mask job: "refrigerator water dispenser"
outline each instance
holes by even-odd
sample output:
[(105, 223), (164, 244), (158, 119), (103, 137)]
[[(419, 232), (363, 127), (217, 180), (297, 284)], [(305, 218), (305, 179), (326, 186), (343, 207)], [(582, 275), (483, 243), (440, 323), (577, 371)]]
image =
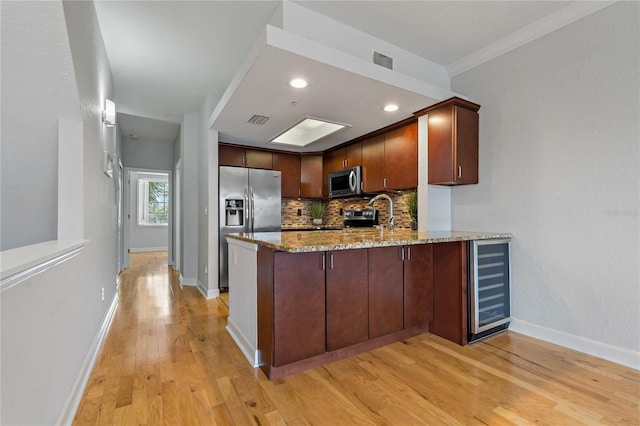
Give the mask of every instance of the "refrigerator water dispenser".
[(225, 226), (244, 226), (244, 199), (225, 199)]

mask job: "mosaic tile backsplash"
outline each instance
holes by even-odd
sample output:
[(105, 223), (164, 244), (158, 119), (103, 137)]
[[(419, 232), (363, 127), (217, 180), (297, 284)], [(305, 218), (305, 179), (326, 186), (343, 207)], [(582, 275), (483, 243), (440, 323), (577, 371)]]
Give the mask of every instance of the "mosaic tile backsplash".
[[(311, 210), (311, 206), (315, 200), (297, 199), (282, 199), (282, 225), (284, 228), (308, 225), (312, 225)], [(343, 221), (342, 210), (347, 209), (360, 209), (367, 208), (367, 204), (372, 197), (359, 197), (353, 198), (326, 200), (321, 201), (326, 205), (325, 213), (323, 219), (323, 224), (329, 226), (343, 226)], [(396, 228), (410, 228), (411, 219), (408, 212), (407, 199), (414, 191), (406, 191), (402, 193), (391, 193), (387, 194), (393, 199), (394, 213), (395, 218), (394, 221)], [(389, 203), (385, 200), (379, 200), (371, 207), (379, 210), (379, 220), (381, 224), (386, 224), (388, 220), (389, 210)]]

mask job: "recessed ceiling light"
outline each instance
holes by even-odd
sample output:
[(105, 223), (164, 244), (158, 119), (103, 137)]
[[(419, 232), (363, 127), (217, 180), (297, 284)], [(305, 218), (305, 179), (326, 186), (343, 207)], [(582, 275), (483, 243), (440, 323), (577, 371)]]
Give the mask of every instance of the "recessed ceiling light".
[(383, 107), (384, 111), (389, 112), (393, 112), (398, 110), (398, 105), (394, 104), (388, 104)]
[(303, 88), (307, 86), (307, 81), (303, 79), (297, 78), (290, 81), (290, 85), (295, 88)]
[(309, 117), (307, 117), (302, 120), (276, 137), (269, 142), (272, 143), (292, 145), (303, 147), (330, 135), (346, 127), (351, 127), (350, 125)]

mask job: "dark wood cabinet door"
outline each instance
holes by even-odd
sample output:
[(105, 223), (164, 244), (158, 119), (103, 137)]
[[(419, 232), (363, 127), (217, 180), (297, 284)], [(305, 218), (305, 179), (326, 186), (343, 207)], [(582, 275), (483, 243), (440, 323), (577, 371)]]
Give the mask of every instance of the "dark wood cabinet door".
[(244, 148), (235, 147), (224, 145), (219, 145), (218, 150), (218, 164), (221, 166), (231, 166), (244, 167)]
[(444, 338), (462, 345), (468, 344), (467, 303), (467, 242), (460, 242), (438, 243), (433, 245), (433, 320), (428, 328), (430, 332)]
[(456, 127), (455, 149), (456, 151), (456, 163), (457, 167), (455, 179), (457, 185), (466, 184), (478, 184), (478, 149), (479, 127), (479, 117), (477, 111), (473, 111), (462, 107), (455, 107)]
[(362, 141), (362, 177), (364, 192), (375, 192), (385, 190), (384, 185), (385, 135), (378, 135)]
[(408, 124), (385, 133), (385, 151), (384, 164), (386, 183), (385, 189), (399, 190), (401, 189), (416, 188), (418, 184), (418, 135), (417, 120)]
[(251, 168), (272, 169), (273, 165), (272, 160), (272, 152), (258, 150), (246, 149), (245, 152), (245, 166)]
[(323, 188), (323, 194), (329, 194), (328, 183), (328, 177), (329, 173), (339, 170), (343, 169), (345, 150), (341, 148), (340, 150), (332, 151), (325, 153), (323, 159), (323, 176), (322, 180)]
[(405, 249), (404, 274), (404, 327), (409, 328), (421, 326), (427, 326), (433, 319), (433, 244), (407, 245)]
[(273, 289), (273, 339), (274, 343), (273, 366), (280, 366), (321, 354), (325, 352), (325, 335), (326, 331), (325, 320), (325, 272), (323, 268), (323, 262), (324, 252), (300, 253), (275, 252), (273, 271), (274, 276)]
[(401, 254), (402, 247), (384, 247), (368, 249), (369, 261), (369, 339), (386, 335), (403, 329), (403, 264)]
[(282, 198), (296, 198), (300, 196), (300, 178), (301, 174), (300, 161), (300, 157), (298, 154), (278, 153), (273, 152), (273, 170), (277, 170), (281, 172), (281, 194)]
[(349, 145), (345, 148), (346, 152), (345, 162), (345, 166), (350, 168), (351, 167), (362, 166), (362, 142), (358, 142)]
[(323, 198), (323, 187), (322, 183), (323, 171), (323, 154), (301, 154), (301, 175), (300, 190), (302, 198)]
[(328, 252), (326, 275), (327, 352), (368, 340), (368, 258), (366, 249), (356, 249)]
[(458, 98), (453, 98), (416, 113), (417, 115), (428, 114), (428, 154), (429, 158), (428, 179), (429, 184), (451, 185), (472, 184), (478, 183), (478, 152), (479, 120), (478, 111), (481, 106)]

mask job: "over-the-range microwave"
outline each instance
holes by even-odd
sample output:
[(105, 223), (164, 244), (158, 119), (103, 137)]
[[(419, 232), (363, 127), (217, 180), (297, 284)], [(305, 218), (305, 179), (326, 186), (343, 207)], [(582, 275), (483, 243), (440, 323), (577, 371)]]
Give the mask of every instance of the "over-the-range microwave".
[(328, 176), (328, 181), (329, 197), (333, 198), (353, 196), (361, 194), (361, 167), (359, 166), (354, 167), (332, 172)]

